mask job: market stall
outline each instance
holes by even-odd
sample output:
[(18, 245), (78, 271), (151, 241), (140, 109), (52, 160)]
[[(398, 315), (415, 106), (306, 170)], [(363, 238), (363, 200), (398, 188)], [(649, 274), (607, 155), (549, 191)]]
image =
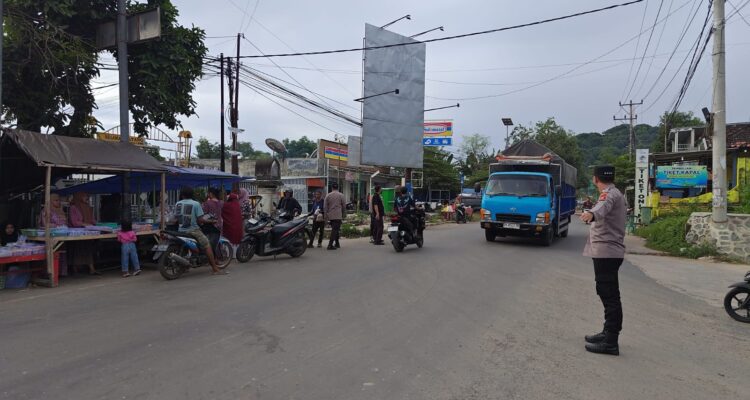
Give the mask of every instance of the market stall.
[[(51, 187), (53, 180), (76, 174), (103, 174), (146, 173), (158, 177), (160, 183), (161, 199), (165, 197), (166, 176), (169, 171), (158, 161), (139, 148), (128, 143), (96, 141), (92, 139), (58, 136), (26, 131), (5, 129), (0, 140), (0, 190), (4, 196), (44, 189), (44, 210), (50, 210), (51, 198)], [(50, 222), (51, 212), (44, 212), (42, 220), (44, 234), (29, 238), (44, 243), (44, 256), (48, 278), (40, 283), (53, 287), (58, 285), (57, 257), (56, 253), (64, 243), (72, 241), (99, 240), (110, 236), (115, 238), (114, 233), (102, 234), (98, 229), (96, 234), (86, 234), (86, 230), (75, 235), (53, 235)], [(164, 202), (160, 201), (161, 211), (160, 226), (164, 226)], [(139, 231), (144, 235), (153, 235), (157, 230), (152, 229)]]

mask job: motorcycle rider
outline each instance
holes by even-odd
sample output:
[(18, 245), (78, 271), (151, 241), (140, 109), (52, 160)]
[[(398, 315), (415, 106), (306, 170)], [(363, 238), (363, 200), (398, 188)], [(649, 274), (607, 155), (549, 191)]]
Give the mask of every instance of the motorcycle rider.
[(283, 198), (279, 201), (278, 210), (286, 212), (291, 216), (297, 216), (302, 212), (302, 208), (300, 204), (293, 196), (293, 191), (290, 189), (285, 189)]
[(220, 270), (216, 262), (212, 248), (209, 240), (201, 230), (199, 224), (209, 223), (200, 204), (193, 199), (194, 194), (193, 189), (189, 187), (183, 187), (180, 191), (180, 200), (176, 203), (174, 216), (177, 220), (179, 232), (188, 234), (196, 240), (198, 244), (206, 254), (214, 275), (227, 274), (227, 272)]
[(416, 237), (414, 218), (414, 213), (416, 208), (416, 204), (414, 200), (409, 194), (406, 186), (401, 186), (399, 189), (399, 195), (394, 201), (394, 208), (399, 216), (401, 217), (401, 221), (406, 229), (412, 235), (412, 239)]

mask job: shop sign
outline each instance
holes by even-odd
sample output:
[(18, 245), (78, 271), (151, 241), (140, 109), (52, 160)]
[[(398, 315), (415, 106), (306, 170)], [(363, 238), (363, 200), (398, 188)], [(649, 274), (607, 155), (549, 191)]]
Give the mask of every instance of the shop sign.
[(641, 217), (641, 208), (646, 206), (647, 197), (649, 192), (648, 181), (649, 176), (648, 171), (648, 167), (649, 149), (636, 149), (635, 180), (635, 202), (634, 213), (637, 219)]
[(707, 166), (683, 165), (677, 166), (661, 166), (657, 167), (656, 178), (656, 187), (663, 189), (707, 188), (708, 174)]
[(299, 176), (303, 177), (308, 176), (318, 176), (322, 175), (319, 171), (318, 162), (320, 161), (316, 158), (292, 158), (286, 159), (287, 167), (286, 176)]
[[(116, 142), (120, 142), (120, 135), (111, 133), (101, 132), (96, 134), (97, 139), (103, 141)], [(129, 138), (129, 142), (134, 145), (141, 146), (146, 146), (145, 137), (131, 135)]]
[(324, 157), (330, 159), (345, 161), (348, 160), (348, 150), (346, 149), (326, 146), (324, 149)]

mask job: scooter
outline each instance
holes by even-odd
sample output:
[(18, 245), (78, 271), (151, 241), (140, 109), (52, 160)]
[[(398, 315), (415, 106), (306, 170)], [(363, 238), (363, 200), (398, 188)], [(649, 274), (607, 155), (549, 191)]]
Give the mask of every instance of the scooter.
[[(209, 264), (207, 255), (199, 246), (196, 239), (186, 233), (175, 230), (165, 230), (161, 232), (159, 243), (152, 248), (154, 252), (153, 260), (158, 260), (159, 270), (163, 278), (167, 280), (177, 279), (191, 268), (198, 268)], [(218, 228), (207, 222), (201, 228), (202, 232), (207, 236), (212, 247), (216, 263), (220, 269), (226, 268), (231, 263), (233, 250), (229, 241), (219, 234)]]
[(457, 203), (455, 206), (455, 216), (456, 222), (457, 224), (462, 223), (467, 223), (466, 212), (465, 205), (462, 203)]
[(741, 322), (750, 323), (750, 270), (744, 275), (744, 281), (730, 285), (731, 289), (724, 298), (724, 307), (727, 313), (734, 319)]
[(294, 258), (302, 256), (307, 249), (306, 232), (308, 222), (307, 215), (300, 218), (281, 223), (274, 223), (273, 219), (269, 217), (254, 223), (251, 219), (245, 226), (245, 234), (236, 251), (235, 255), (238, 261), (244, 263), (249, 261), (254, 255), (265, 256), (275, 256), (281, 254), (288, 254)]
[(387, 229), (389, 238), (396, 252), (402, 252), (405, 247), (410, 244), (416, 244), (418, 248), (422, 248), (424, 243), (424, 238), (423, 234), (425, 227), (425, 218), (424, 209), (418, 207), (412, 220), (412, 224), (415, 228), (415, 233), (408, 230), (403, 222), (402, 218), (406, 218), (396, 214), (396, 215), (391, 216), (391, 223)]

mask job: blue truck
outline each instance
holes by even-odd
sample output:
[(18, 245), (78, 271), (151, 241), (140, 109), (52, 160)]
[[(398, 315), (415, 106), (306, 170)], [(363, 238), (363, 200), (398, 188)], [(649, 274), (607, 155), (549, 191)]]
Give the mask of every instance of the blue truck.
[(570, 223), (576, 207), (576, 188), (577, 170), (545, 146), (531, 140), (524, 140), (508, 148), (497, 157), (497, 162), (490, 165), (490, 175), (485, 188), (481, 208), (481, 227), (485, 232), (486, 241), (493, 241), (499, 236), (521, 236), (539, 240), (548, 247), (556, 237), (567, 237)]

